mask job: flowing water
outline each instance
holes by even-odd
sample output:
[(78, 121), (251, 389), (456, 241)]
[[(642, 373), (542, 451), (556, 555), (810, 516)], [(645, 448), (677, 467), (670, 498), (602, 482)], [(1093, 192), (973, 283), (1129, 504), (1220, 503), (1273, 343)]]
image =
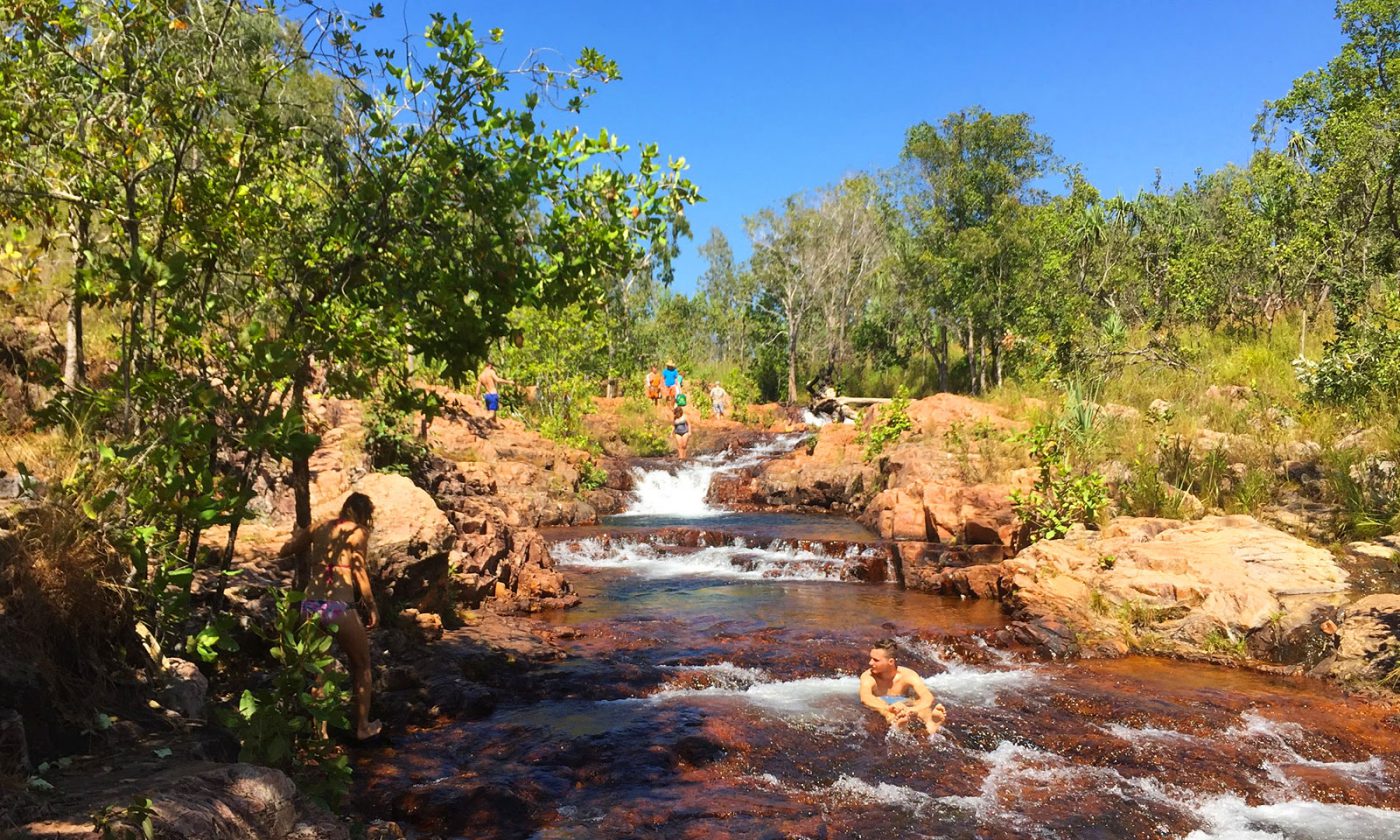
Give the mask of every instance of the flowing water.
[[(635, 508), (604, 527), (555, 533), (554, 555), (583, 597), (583, 606), (546, 617), (566, 629), (567, 659), (497, 680), (498, 709), (482, 721), (453, 720), (402, 736), (394, 748), (374, 757), (369, 787), (407, 780), (422, 790), (402, 815), (420, 830), (448, 835), (533, 837), (1088, 838), (1135, 837), (1236, 840), (1400, 838), (1400, 721), (1381, 705), (1343, 697), (1336, 687), (1313, 681), (1144, 658), (1047, 664), (992, 642), (1006, 621), (995, 603), (947, 598), (843, 580), (862, 535), (857, 525), (818, 518), (728, 514), (707, 504), (699, 488), (715, 473), (762, 453), (639, 475)], [(919, 671), (949, 712), (946, 727), (934, 738), (890, 730), (855, 699), (871, 639), (896, 635), (904, 663)], [(435, 800), (469, 812), (493, 791), (517, 810), (488, 824), (454, 819)], [(703, 523), (707, 535), (690, 546), (653, 540), (657, 527)], [(801, 540), (805, 536), (843, 540), (841, 554), (826, 554)]]

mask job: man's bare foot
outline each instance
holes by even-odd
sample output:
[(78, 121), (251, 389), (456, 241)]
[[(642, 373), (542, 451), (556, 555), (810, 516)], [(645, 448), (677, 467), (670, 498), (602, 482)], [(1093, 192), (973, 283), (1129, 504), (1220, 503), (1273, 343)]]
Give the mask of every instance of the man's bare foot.
[(936, 704), (930, 711), (930, 716), (926, 723), (926, 728), (929, 735), (934, 735), (945, 721), (947, 716), (946, 711), (942, 704)]
[(372, 739), (381, 734), (383, 727), (382, 722), (376, 720), (368, 723), (357, 731), (357, 740), (364, 741)]

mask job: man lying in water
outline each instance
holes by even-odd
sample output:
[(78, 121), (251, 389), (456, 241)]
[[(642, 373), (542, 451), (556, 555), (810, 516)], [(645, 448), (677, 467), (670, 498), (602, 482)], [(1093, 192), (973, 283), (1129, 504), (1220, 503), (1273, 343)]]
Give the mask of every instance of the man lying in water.
[(862, 704), (882, 714), (892, 726), (902, 726), (914, 721), (921, 721), (929, 734), (934, 734), (946, 718), (946, 712), (919, 675), (911, 669), (897, 664), (895, 642), (891, 639), (881, 639), (870, 649), (869, 668), (860, 676), (860, 699)]

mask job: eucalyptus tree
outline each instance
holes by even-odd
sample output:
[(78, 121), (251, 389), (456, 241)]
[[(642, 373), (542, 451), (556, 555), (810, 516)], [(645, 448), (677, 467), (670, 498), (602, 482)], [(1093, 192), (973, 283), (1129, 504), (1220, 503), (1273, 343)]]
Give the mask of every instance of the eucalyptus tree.
[(976, 106), (947, 115), (939, 124), (921, 123), (908, 129), (902, 155), (919, 175), (919, 187), (904, 199), (904, 213), (917, 244), (911, 249), (929, 269), (936, 265), (936, 281), (929, 290), (931, 306), (957, 322), (970, 366), (970, 382), (974, 393), (986, 389), (990, 378), (999, 381), (1002, 374), (1001, 351), (1011, 340), (1016, 304), (1024, 295), (1017, 285), (1026, 274), (1032, 249), (1024, 234), (1027, 225), (1026, 208), (1043, 203), (1048, 196), (1039, 182), (1057, 166), (1050, 139), (1032, 130), (1028, 114), (994, 115)]
[(768, 208), (745, 220), (754, 249), (750, 264), (759, 286), (760, 299), (771, 300), (782, 326), (786, 352), (787, 400), (794, 403), (798, 400), (797, 371), (802, 340), (810, 336), (815, 319), (826, 329), (819, 334), (822, 362), (830, 366), (847, 350), (854, 325), (858, 322), (884, 257), (884, 232), (878, 217), (875, 193), (868, 179), (858, 176), (817, 192), (789, 197), (779, 210)]
[(1317, 273), (1326, 278), (1336, 334), (1326, 350), (1313, 390), (1320, 396), (1335, 399), (1371, 394), (1380, 384), (1391, 389), (1400, 378), (1400, 359), (1394, 353), (1396, 327), (1389, 314), (1395, 309), (1385, 303), (1398, 293), (1396, 273), (1400, 266), (1400, 200), (1395, 193), (1400, 173), (1400, 133), (1394, 129), (1400, 117), (1400, 91), (1395, 84), (1400, 72), (1400, 3), (1395, 0), (1348, 0), (1335, 5), (1345, 42), (1340, 52), (1326, 65), (1296, 79), (1287, 95), (1268, 104), (1255, 131), (1270, 140), (1282, 132), (1287, 139), (1285, 151), (1304, 163), (1314, 178), (1309, 236), (1326, 256), (1327, 267)]

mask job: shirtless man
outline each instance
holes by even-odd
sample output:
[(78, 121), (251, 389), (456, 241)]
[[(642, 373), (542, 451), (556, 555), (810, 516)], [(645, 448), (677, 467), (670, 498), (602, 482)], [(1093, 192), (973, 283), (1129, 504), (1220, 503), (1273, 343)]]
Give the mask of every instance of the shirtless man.
[(897, 665), (895, 642), (891, 639), (881, 639), (870, 649), (869, 668), (860, 676), (860, 699), (862, 704), (878, 712), (893, 726), (902, 726), (916, 720), (921, 721), (929, 735), (935, 734), (947, 716), (943, 704), (937, 704), (933, 695), (919, 675), (910, 668)]
[[(338, 518), (322, 522), (307, 530), (298, 530), (279, 552), (280, 558), (302, 555), (310, 548), (309, 557), (297, 566), (294, 587), (305, 595), (300, 608), (304, 620), (319, 620), (324, 628), (332, 631), (349, 661), (352, 677), (355, 735), (362, 740), (375, 737), (383, 729), (380, 721), (369, 721), (372, 681), (367, 630), (378, 625), (378, 617), (367, 569), (366, 555), (374, 507), (372, 500), (366, 494), (354, 492), (345, 500)], [(357, 588), (368, 611), (367, 623), (362, 624), (354, 603)]]
[(495, 424), (497, 412), (499, 408), (499, 385), (503, 384), (514, 385), (511, 381), (501, 378), (497, 373), (492, 362), (487, 361), (478, 376), (476, 390), (476, 398), (482, 399), (484, 390), (484, 404), (490, 414), (490, 421)]

